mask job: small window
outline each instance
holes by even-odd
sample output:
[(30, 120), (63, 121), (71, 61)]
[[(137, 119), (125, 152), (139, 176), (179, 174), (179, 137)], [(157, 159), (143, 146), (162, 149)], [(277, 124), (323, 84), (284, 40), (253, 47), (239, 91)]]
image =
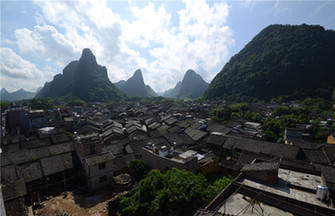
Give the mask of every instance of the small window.
[(95, 154), (95, 146), (93, 145), (88, 147), (90, 148), (90, 154)]
[(104, 162), (105, 163), (101, 163), (97, 166), (99, 166), (99, 170), (107, 168), (106, 167), (106, 163)]
[(106, 175), (101, 177), (100, 178), (100, 183), (107, 181), (107, 176)]

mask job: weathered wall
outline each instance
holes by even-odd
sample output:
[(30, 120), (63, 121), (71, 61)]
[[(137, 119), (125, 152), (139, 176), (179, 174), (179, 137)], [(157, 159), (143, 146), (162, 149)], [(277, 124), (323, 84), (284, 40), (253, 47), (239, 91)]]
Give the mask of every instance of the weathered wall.
[(174, 168), (187, 170), (195, 174), (197, 173), (198, 160), (196, 157), (187, 163), (177, 162), (165, 157), (162, 157), (142, 148), (142, 159), (147, 162), (148, 166), (151, 168), (161, 170), (166, 170)]

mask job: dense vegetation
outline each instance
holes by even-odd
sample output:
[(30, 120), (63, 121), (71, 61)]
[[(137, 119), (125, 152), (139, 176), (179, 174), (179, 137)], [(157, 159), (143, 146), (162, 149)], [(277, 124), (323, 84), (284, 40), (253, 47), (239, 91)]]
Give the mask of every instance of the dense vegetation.
[(150, 171), (144, 179), (140, 181), (139, 186), (133, 189), (125, 196), (120, 198), (120, 207), (123, 215), (137, 215), (141, 216), (150, 215), (169, 215), (182, 216), (193, 215), (196, 210), (207, 205), (209, 201), (215, 197), (218, 193), (232, 181), (232, 177), (223, 177), (215, 180), (212, 184), (206, 180), (204, 176), (200, 174), (196, 175), (190, 172), (174, 168), (164, 173), (162, 173), (157, 170)]
[[(309, 124), (313, 125), (313, 130), (312, 132), (315, 136), (315, 140), (321, 142), (326, 142), (319, 131), (326, 128), (320, 126), (321, 117), (312, 117), (309, 115), (318, 114), (315, 116), (324, 115), (334, 118), (335, 114), (334, 110), (332, 109), (332, 105), (335, 101), (335, 93), (333, 99), (334, 100), (326, 100), (322, 98), (307, 98), (301, 102), (301, 106), (295, 107), (284, 105), (277, 106), (270, 116), (264, 116), (257, 112), (252, 112), (249, 105), (245, 103), (226, 104), (222, 104), (214, 106), (211, 111), (210, 114), (211, 119), (221, 123), (225, 123), (229, 120), (236, 120), (240, 119), (263, 123), (262, 124), (262, 133), (266, 136), (267, 140), (272, 141), (283, 142), (283, 135), (286, 127), (295, 127), (299, 124)], [(330, 120), (326, 125), (330, 129), (335, 128), (335, 124)]]
[(147, 174), (149, 170), (146, 162), (142, 160), (134, 160), (130, 162), (128, 166), (132, 174), (135, 178), (136, 181), (142, 180), (146, 174)]
[[(268, 140), (272, 141), (283, 142), (283, 134), (286, 127), (295, 127), (299, 124), (310, 124), (314, 125), (313, 132), (315, 135), (315, 140), (321, 142), (326, 142), (318, 131), (324, 128), (320, 126), (320, 117), (309, 118), (310, 114), (321, 114), (329, 115), (335, 117), (335, 114), (332, 110), (332, 105), (331, 101), (325, 100), (321, 98), (314, 99), (310, 98), (306, 98), (302, 103), (303, 107), (277, 106), (271, 116), (268, 116), (262, 125), (262, 131), (266, 136)], [(329, 121), (326, 126), (334, 127), (333, 122)], [(309, 122), (310, 119), (313, 122)]]
[(74, 96), (79, 98), (84, 101), (89, 102), (102, 102), (119, 101), (123, 98), (123, 94), (119, 91), (115, 85), (110, 82), (107, 75), (107, 71), (106, 67), (98, 65), (95, 57), (89, 49), (84, 49), (81, 57), (79, 61), (73, 61), (63, 69), (63, 74), (59, 74), (54, 77), (53, 81), (46, 83), (40, 92), (37, 93), (36, 98), (44, 98), (42, 99), (51, 98), (69, 96)]
[(334, 77), (335, 66), (334, 62), (335, 56), (335, 31), (327, 30), (320, 26), (309, 26), (304, 24), (299, 26), (281, 25), (270, 25), (253, 38), (237, 55), (233, 56), (230, 60), (212, 81), (204, 96), (207, 99), (216, 99), (221, 98), (231, 100), (245, 101), (252, 99), (269, 100), (273, 98), (280, 98), (289, 101), (298, 99), (302, 100), (308, 97), (330, 99), (335, 86), (335, 75)]
[(53, 105), (51, 101), (50, 100), (40, 99), (32, 99), (29, 104), (30, 108), (35, 110), (39, 109), (44, 110), (52, 109), (53, 107)]
[(210, 113), (210, 117), (214, 120), (221, 123), (225, 123), (229, 120), (234, 119), (243, 119), (252, 121), (256, 122), (260, 122), (261, 120), (261, 116), (260, 114), (256, 112), (252, 112), (249, 105), (245, 103), (237, 103), (229, 105), (225, 104), (219, 105), (214, 106)]

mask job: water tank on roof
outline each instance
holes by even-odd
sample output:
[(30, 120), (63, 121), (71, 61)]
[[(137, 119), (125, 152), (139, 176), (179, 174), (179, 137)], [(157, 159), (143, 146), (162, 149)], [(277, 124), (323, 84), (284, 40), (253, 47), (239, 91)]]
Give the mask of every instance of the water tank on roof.
[(328, 187), (323, 185), (319, 185), (318, 184), (317, 189), (316, 195), (318, 199), (323, 200), (325, 199), (328, 191)]

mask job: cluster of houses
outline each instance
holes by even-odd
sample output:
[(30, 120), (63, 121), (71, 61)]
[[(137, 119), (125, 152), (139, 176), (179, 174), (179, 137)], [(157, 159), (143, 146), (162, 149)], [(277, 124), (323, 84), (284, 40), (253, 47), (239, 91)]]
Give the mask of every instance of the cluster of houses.
[[(142, 159), (152, 168), (164, 171), (173, 168), (184, 169), (194, 173), (208, 174), (214, 172), (220, 172), (237, 176), (226, 192), (221, 193), (206, 209), (198, 210), (197, 215), (237, 215), (239, 212), (229, 212), (231, 200), (241, 200), (234, 205), (254, 204), (246, 200), (265, 202), (267, 193), (278, 193), (270, 190), (259, 191), (266, 185), (271, 189), (271, 184), (277, 187), (282, 186), (293, 193), (305, 190), (308, 196), (316, 195), (319, 187), (323, 187), (323, 197), (311, 205), (310, 209), (326, 214), (333, 211), (335, 194), (335, 144), (309, 142), (303, 135), (306, 131), (300, 133), (298, 129), (287, 128), (285, 135), (286, 144), (266, 142), (261, 132), (261, 124), (247, 121), (229, 121), (224, 126), (209, 119), (210, 104), (200, 104), (185, 103), (178, 106), (170, 104), (146, 105), (121, 103), (116, 105), (103, 106), (58, 108), (50, 110), (31, 110), (27, 107), (12, 107), (2, 112), (1, 119), (1, 160), (0, 205), (4, 205), (7, 215), (25, 215), (25, 206), (45, 200), (48, 196), (79, 187), (92, 191), (111, 185), (115, 176), (129, 172), (128, 164), (135, 159)], [(304, 179), (305, 185), (298, 180), (294, 182), (289, 179), (293, 176)], [(293, 198), (279, 195), (275, 198), (285, 200)], [(285, 210), (300, 215), (299, 211)], [(299, 200), (304, 203), (311, 200)]]

